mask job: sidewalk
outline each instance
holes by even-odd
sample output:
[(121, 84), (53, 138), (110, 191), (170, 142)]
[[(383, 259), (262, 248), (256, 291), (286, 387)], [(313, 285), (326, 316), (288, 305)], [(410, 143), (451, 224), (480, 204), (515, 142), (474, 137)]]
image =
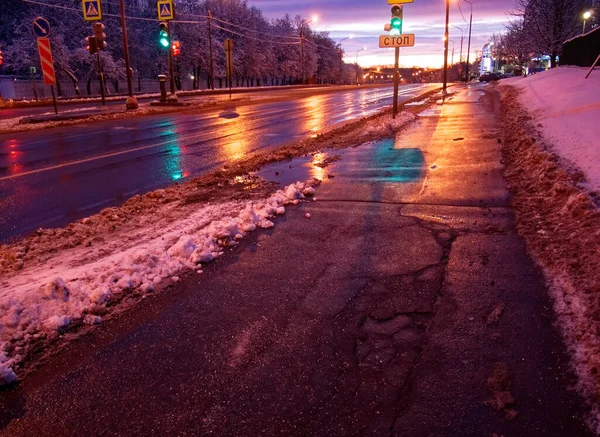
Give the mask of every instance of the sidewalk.
[[(562, 345), (552, 325), (553, 318), (545, 287), (515, 230), (502, 171), (497, 121), (484, 93), (476, 86), (423, 113), (418, 123), (395, 139), (333, 153), (342, 157), (325, 168), (305, 165), (312, 173), (326, 178), (315, 194), (319, 200), (290, 209), (273, 230), (256, 233), (198, 275), (187, 276), (177, 288), (147, 300), (125, 317), (101, 326), (0, 401), (0, 435), (54, 435), (91, 434), (118, 435), (300, 435), (345, 436), (362, 435), (441, 436), (588, 435), (580, 420), (579, 400), (566, 391), (571, 382)], [(293, 177), (304, 168), (292, 168)]]

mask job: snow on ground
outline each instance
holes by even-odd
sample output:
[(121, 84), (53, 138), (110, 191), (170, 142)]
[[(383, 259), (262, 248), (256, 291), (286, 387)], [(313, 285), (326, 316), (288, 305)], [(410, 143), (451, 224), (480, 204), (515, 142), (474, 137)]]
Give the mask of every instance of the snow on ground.
[(526, 108), (537, 124), (546, 140), (554, 146), (554, 151), (561, 157), (569, 161), (583, 171), (592, 191), (600, 192), (600, 131), (600, 70), (593, 71), (589, 78), (584, 78), (589, 69), (576, 67), (559, 67), (524, 78), (520, 77), (499, 81), (499, 87), (510, 85), (518, 89), (520, 103)]
[[(261, 182), (245, 189), (242, 175), (269, 163), (326, 149), (347, 147), (393, 135), (416, 118), (412, 112), (402, 112), (394, 121), (386, 110), (379, 114), (324, 129), (321, 133), (275, 151), (251, 154), (244, 160), (192, 181), (131, 198), (120, 207), (108, 208), (93, 216), (59, 229), (43, 229), (10, 245), (0, 245), (0, 386), (13, 382), (31, 352), (39, 346), (43, 348), (53, 343), (67, 329), (99, 323), (120, 309), (114, 307), (126, 297), (138, 298), (178, 281), (181, 273), (191, 269), (201, 272), (201, 263), (209, 262), (222, 254), (225, 247), (233, 246), (249, 232), (259, 227), (266, 228), (274, 226), (272, 218), (285, 213), (285, 205), (297, 203), (315, 194), (316, 181), (293, 184), (267, 197), (271, 185)], [(220, 203), (206, 204), (207, 199), (224, 199)]]
[[(64, 332), (72, 324), (100, 324), (108, 303), (133, 293), (149, 293), (170, 282), (178, 282), (179, 274), (186, 270), (201, 270), (201, 263), (208, 263), (222, 255), (225, 247), (233, 246), (248, 233), (258, 228), (269, 228), (275, 226), (271, 218), (285, 213), (285, 205), (296, 204), (315, 192), (309, 184), (297, 182), (259, 201), (234, 201), (201, 207), (169, 225), (151, 226), (146, 229), (137, 229), (137, 239), (113, 238), (93, 250), (95, 256), (89, 256), (90, 248), (84, 245), (62, 254), (41, 265), (26, 266), (16, 274), (1, 282), (0, 299), (0, 386), (14, 382), (17, 377), (13, 369), (14, 365), (23, 359), (30, 345), (37, 340)], [(88, 218), (81, 221), (82, 225), (94, 226), (92, 220)], [(162, 214), (158, 205), (153, 214)]]
[[(560, 330), (570, 355), (570, 363), (577, 378), (577, 390), (587, 402), (592, 412), (588, 420), (589, 427), (600, 434), (600, 211), (593, 197), (580, 184), (581, 176), (564, 165), (564, 161), (553, 152), (565, 153), (566, 137), (562, 135), (558, 141), (563, 141), (557, 148), (548, 143), (548, 138), (543, 138), (539, 131), (543, 129), (538, 122), (539, 112), (532, 117), (522, 104), (514, 104), (523, 90), (502, 86), (502, 104), (503, 138), (506, 167), (505, 173), (512, 195), (511, 205), (516, 210), (518, 231), (525, 239), (529, 251), (543, 271), (548, 284)], [(573, 109), (577, 105), (568, 93), (578, 92), (581, 99), (582, 119), (591, 123), (590, 114), (596, 112), (592, 98), (570, 88), (572, 84), (565, 79), (575, 73), (581, 74), (582, 69), (563, 69), (555, 74), (566, 82), (564, 87), (559, 87), (553, 82), (556, 101), (564, 104), (566, 117), (558, 115), (553, 119), (539, 118), (550, 124), (565, 121), (565, 131), (573, 126)], [(575, 149), (589, 139), (588, 132), (582, 132), (582, 142), (575, 136), (572, 145)], [(587, 166), (593, 175), (597, 173), (600, 163), (598, 159)], [(588, 129), (598, 131), (598, 119)], [(548, 107), (558, 108), (561, 104), (549, 101)], [(543, 92), (535, 86), (525, 93)], [(541, 83), (549, 80), (541, 76), (536, 80)], [(576, 155), (581, 158), (585, 155), (581, 149)], [(530, 100), (535, 101), (533, 94), (527, 94)], [(594, 98), (599, 101), (600, 97), (597, 93)]]
[[(177, 112), (217, 105), (229, 101), (225, 99), (220, 100), (214, 99), (196, 99), (192, 100), (186, 100), (186, 106), (151, 106), (148, 104), (141, 105), (137, 110), (126, 110), (122, 108), (109, 107), (105, 108), (95, 106), (83, 108), (69, 109), (59, 107), (59, 116), (70, 115), (77, 117), (80, 113), (97, 109), (97, 114), (93, 114), (87, 117), (61, 120), (53, 120), (37, 123), (29, 123), (21, 124), (21, 120), (27, 117), (22, 116), (0, 120), (0, 132), (16, 132), (42, 129), (50, 127), (67, 125), (86, 124), (92, 121), (113, 120), (117, 120), (134, 117)], [(37, 115), (35, 117), (48, 116), (53, 116), (54, 112), (52, 111)], [(242, 100), (251, 100), (246, 98)]]

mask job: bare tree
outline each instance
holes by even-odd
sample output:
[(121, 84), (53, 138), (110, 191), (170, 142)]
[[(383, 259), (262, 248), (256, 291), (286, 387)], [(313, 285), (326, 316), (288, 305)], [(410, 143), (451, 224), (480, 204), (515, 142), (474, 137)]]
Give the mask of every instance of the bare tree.
[(523, 20), (522, 29), (522, 36), (529, 47), (538, 54), (551, 55), (551, 67), (555, 67), (557, 57), (560, 53), (562, 45), (566, 40), (580, 33), (581, 17), (582, 11), (590, 4), (590, 0), (516, 0), (517, 8), (515, 15), (521, 16)]

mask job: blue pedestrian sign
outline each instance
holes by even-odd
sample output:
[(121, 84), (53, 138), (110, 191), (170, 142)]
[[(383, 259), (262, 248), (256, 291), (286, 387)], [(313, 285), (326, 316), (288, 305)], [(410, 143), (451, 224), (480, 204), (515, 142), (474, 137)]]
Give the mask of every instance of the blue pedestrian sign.
[(50, 31), (50, 26), (48, 21), (42, 17), (38, 17), (33, 20), (33, 31), (37, 38), (48, 38)]
[(100, 0), (82, 0), (82, 5), (84, 17), (85, 21), (94, 21), (102, 19), (102, 15), (101, 4)]
[(160, 0), (157, 3), (158, 17), (160, 21), (170, 20), (174, 20), (174, 9), (172, 0)]

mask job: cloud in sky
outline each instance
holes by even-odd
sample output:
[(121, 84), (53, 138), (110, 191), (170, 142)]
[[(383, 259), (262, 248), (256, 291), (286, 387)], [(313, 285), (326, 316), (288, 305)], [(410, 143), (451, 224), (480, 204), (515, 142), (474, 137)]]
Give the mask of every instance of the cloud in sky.
[[(300, 15), (308, 18), (315, 14), (319, 16), (319, 23), (315, 26), (311, 24), (314, 30), (329, 32), (333, 39), (340, 40), (352, 33), (353, 38), (343, 42), (347, 62), (354, 62), (357, 50), (366, 47), (366, 51), (360, 52), (359, 64), (364, 65), (393, 64), (393, 50), (378, 48), (378, 36), (385, 34), (382, 27), (391, 19), (390, 8), (386, 0), (330, 0), (326, 2), (313, 0), (249, 0), (247, 4), (260, 8), (266, 17), (273, 18), (280, 17), (287, 13), (291, 16)], [(404, 17), (403, 32), (416, 34), (416, 47), (401, 49), (401, 66), (410, 66), (414, 65), (435, 67), (443, 64), (443, 42), (445, 15), (445, 0), (414, 0), (416, 2), (404, 5)], [(514, 0), (473, 0), (473, 22), (471, 52), (471, 60), (493, 34), (504, 31), (504, 26), (510, 20), (506, 12), (514, 9)], [(464, 1), (460, 0), (465, 22), (459, 11), (457, 0), (451, 0), (450, 23), (462, 28), (464, 32), (463, 58), (466, 58), (470, 5)], [(450, 39), (454, 41), (456, 63), (459, 59), (461, 31), (450, 26)], [(449, 46), (450, 55), (452, 50), (452, 42)]]

